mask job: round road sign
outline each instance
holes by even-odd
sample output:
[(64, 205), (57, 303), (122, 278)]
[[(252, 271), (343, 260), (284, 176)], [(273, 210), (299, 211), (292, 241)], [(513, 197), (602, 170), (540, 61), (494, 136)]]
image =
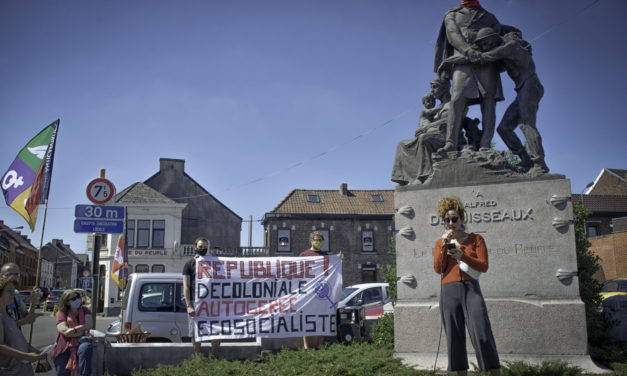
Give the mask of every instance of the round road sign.
[(96, 204), (104, 204), (112, 199), (115, 193), (115, 188), (113, 184), (108, 180), (104, 178), (96, 178), (89, 183), (86, 191), (88, 199), (92, 202)]

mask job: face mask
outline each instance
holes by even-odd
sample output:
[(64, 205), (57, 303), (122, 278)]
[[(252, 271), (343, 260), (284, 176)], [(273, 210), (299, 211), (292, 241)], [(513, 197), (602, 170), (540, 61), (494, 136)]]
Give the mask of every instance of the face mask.
[(322, 246), (323, 242), (319, 241), (313, 241), (312, 244), (315, 249), (320, 249)]
[(207, 248), (202, 248), (204, 249), (197, 249), (196, 248), (195, 253), (201, 256), (205, 256), (206, 255), (208, 250)]
[(80, 307), (82, 303), (81, 299), (77, 299), (70, 302), (71, 307), (76, 309)]

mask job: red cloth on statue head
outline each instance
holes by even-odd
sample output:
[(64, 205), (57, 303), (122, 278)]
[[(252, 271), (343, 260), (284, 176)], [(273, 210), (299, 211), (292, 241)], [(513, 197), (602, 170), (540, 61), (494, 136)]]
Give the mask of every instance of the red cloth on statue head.
[(462, 6), (467, 7), (479, 7), (481, 6), (478, 0), (463, 0), (461, 4)]

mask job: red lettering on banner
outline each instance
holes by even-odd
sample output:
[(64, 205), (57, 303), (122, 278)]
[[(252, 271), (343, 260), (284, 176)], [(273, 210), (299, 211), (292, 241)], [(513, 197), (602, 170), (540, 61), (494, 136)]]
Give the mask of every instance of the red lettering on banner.
[(254, 274), (255, 278), (266, 278), (266, 270), (263, 265), (263, 261), (254, 261)]
[(226, 262), (227, 278), (231, 279), (231, 271), (237, 269), (237, 262), (235, 261), (228, 261)]
[(272, 274), (272, 270), (271, 263), (270, 261), (266, 261), (267, 277), (268, 278), (279, 278), (279, 270), (277, 267), (277, 274), (275, 275)]
[(324, 272), (325, 276), (328, 276), (329, 262), (329, 257), (324, 257)]
[(277, 300), (274, 300), (270, 301), (268, 306), (268, 310), (270, 314), (276, 313), (277, 309)]
[(230, 307), (233, 302), (234, 301), (226, 300), (228, 301), (224, 301), (220, 302), (225, 306), (225, 314), (228, 315), (230, 314)]
[(213, 278), (218, 279), (223, 279), (226, 277), (223, 275), (217, 273), (220, 271), (222, 264), (223, 266), (223, 261), (214, 261), (213, 264), (213, 268), (214, 272), (213, 274)]
[(270, 313), (268, 311), (263, 309), (264, 307), (268, 302), (267, 300), (258, 300), (258, 304), (259, 306), (256, 311), (256, 314), (266, 314)]
[(209, 316), (208, 305), (206, 301), (202, 301), (200, 305), (200, 307), (196, 313), (196, 316), (201, 316), (203, 311), (204, 311), (206, 316)]
[(315, 278), (315, 274), (311, 274), (312, 266), (314, 263), (315, 265), (315, 261), (306, 261), (305, 264), (305, 277), (308, 278)]
[(197, 279), (202, 279), (203, 277), (210, 278), (211, 278), (211, 276), (209, 272), (210, 267), (210, 263), (206, 261), (200, 261), (198, 264), (198, 272)]
[[(244, 301), (235, 301), (233, 309), (235, 315), (241, 316), (245, 314), (246, 312), (246, 302)], [(240, 307), (237, 306), (239, 305)]]
[(251, 279), (253, 278), (252, 261), (248, 261), (248, 272), (250, 273), (246, 274), (245, 271), (246, 269), (244, 265), (244, 261), (240, 261), (240, 268), (241, 270), (240, 275), (242, 279)]
[(298, 311), (294, 308), (295, 307), (294, 302), (298, 301), (296, 297), (290, 297), (289, 301), (290, 311), (290, 312), (294, 313)]

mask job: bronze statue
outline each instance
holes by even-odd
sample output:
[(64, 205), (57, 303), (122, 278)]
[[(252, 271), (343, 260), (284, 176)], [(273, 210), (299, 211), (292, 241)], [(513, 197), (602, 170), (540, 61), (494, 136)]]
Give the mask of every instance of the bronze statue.
[[(502, 88), (498, 66), (493, 62), (482, 63), (480, 58), (481, 52), (473, 45), (478, 31), (484, 27), (490, 27), (499, 32), (500, 24), (494, 15), (484, 9), (476, 3), (472, 5), (462, 5), (447, 12), (444, 18), (437, 42), (434, 69), (442, 77), (450, 78), (452, 82), (450, 109), (447, 127), (446, 143), (441, 150), (446, 152), (458, 149), (459, 133), (467, 106), (480, 103), (482, 115), (482, 129), (483, 133), (479, 145), (481, 149), (489, 149), (494, 134), (496, 101), (503, 101)], [(452, 65), (451, 70), (442, 70), (440, 66), (445, 60), (452, 56), (467, 57), (466, 62)]]
[[(544, 160), (545, 155), (542, 144), (542, 139), (536, 127), (536, 116), (540, 101), (544, 93), (544, 89), (536, 73), (535, 66), (532, 56), (531, 45), (526, 41), (522, 39), (522, 33), (515, 28), (507, 27), (510, 31), (505, 34), (502, 39), (492, 28), (484, 28), (479, 31), (476, 42), (482, 51), (481, 60), (487, 62), (501, 61), (510, 77), (515, 84), (517, 95), (514, 101), (509, 105), (500, 122), (497, 131), (506, 145), (512, 152), (520, 157), (519, 167), (530, 169), (534, 173), (547, 173), (549, 170)], [(518, 125), (525, 136), (530, 155), (526, 151), (522, 143), (514, 131)]]

